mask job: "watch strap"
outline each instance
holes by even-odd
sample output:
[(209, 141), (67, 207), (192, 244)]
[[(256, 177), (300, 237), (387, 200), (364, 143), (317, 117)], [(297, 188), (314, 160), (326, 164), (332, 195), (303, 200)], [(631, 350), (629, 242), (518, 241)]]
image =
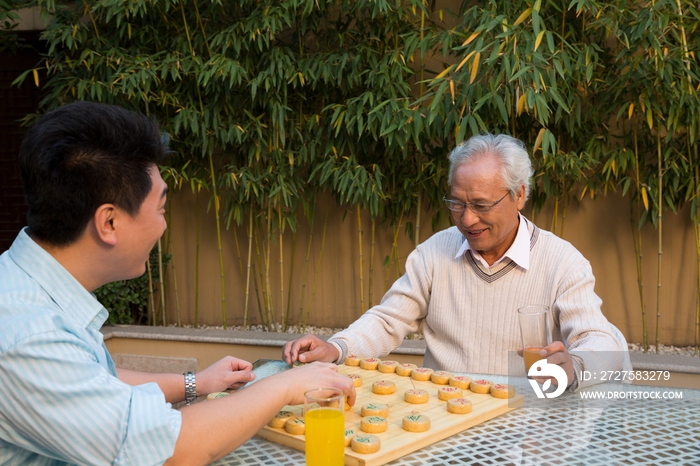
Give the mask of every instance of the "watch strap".
[(183, 374), (185, 378), (185, 401), (187, 406), (196, 401), (197, 396), (196, 391), (196, 381), (195, 372), (188, 371)]

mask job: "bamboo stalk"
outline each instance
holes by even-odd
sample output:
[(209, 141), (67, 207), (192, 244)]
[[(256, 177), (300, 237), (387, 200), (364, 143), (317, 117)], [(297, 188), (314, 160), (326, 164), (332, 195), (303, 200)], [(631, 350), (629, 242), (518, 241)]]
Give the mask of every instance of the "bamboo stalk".
[(238, 260), (240, 277), (243, 278), (243, 268), (242, 257), (239, 244), (236, 225), (235, 224), (233, 229), (234, 242), (236, 249)]
[(401, 212), (398, 224), (395, 233), (393, 244), (393, 248), (395, 249), (394, 260), (395, 280), (399, 279), (401, 275), (401, 270), (399, 260), (398, 240), (398, 236), (400, 232), (404, 212)]
[(210, 172), (214, 199), (217, 238), (217, 242), (219, 257), (220, 278), (221, 294), (222, 318), (222, 324), (224, 329), (227, 329), (226, 320), (225, 286), (224, 268), (222, 246), (221, 234), (220, 217), (219, 213), (220, 209), (220, 205), (219, 198), (217, 193), (216, 180), (213, 162), (213, 157), (210, 152), (209, 157)]
[(360, 299), (360, 304), (361, 314), (365, 312), (364, 299), (364, 276), (363, 271), (364, 267), (363, 256), (363, 247), (362, 243), (363, 235), (360, 204), (358, 204), (356, 208), (358, 225), (358, 234), (359, 256), (359, 277)]
[[(700, 336), (700, 213), (696, 207), (694, 222), (694, 228), (697, 260), (698, 266), (697, 285), (696, 308), (695, 331), (695, 356), (699, 356)], [(695, 195), (696, 199), (700, 199), (700, 172), (697, 163), (694, 168), (695, 190)], [(698, 160), (698, 144), (693, 145), (694, 150), (695, 160)]]
[(557, 195), (554, 199), (554, 204), (552, 216), (551, 220), (550, 229), (552, 233), (557, 234), (556, 232), (558, 220), (559, 201), (559, 197)]
[[(268, 317), (267, 306), (268, 301), (266, 283), (264, 279), (264, 266), (262, 268), (258, 269), (258, 273), (260, 281), (260, 286), (262, 293), (262, 303), (258, 302), (260, 307), (261, 303), (261, 324), (268, 330), (268, 326), (267, 317)], [(264, 265), (265, 262), (264, 258), (261, 258), (261, 252), (262, 248), (260, 248), (257, 235), (254, 235), (254, 240), (256, 248), (257, 263)], [(262, 253), (264, 255), (264, 249)], [(257, 287), (257, 280), (256, 285)]]
[(152, 275), (152, 271), (149, 256), (149, 260), (146, 262), (148, 278), (149, 302), (149, 310), (148, 314), (149, 323), (154, 326), (156, 325), (156, 313), (154, 299), (153, 279)]
[(421, 202), (422, 198), (419, 193), (417, 200), (417, 204), (416, 223), (414, 230), (414, 246), (417, 247), (420, 243), (420, 232), (421, 210)]
[[(700, 223), (696, 217), (694, 227), (694, 231), (696, 251), (698, 270), (697, 282), (696, 299), (695, 333), (695, 348), (694, 355), (699, 356), (700, 330)], [(697, 167), (696, 170), (696, 184), (698, 179), (697, 174)]]
[[(173, 284), (175, 297), (176, 309), (176, 316), (177, 326), (180, 327), (182, 326), (181, 319), (180, 307), (179, 302), (179, 295), (178, 291), (176, 270), (174, 260), (174, 255), (172, 249), (172, 230), (168, 227), (167, 245), (166, 249), (171, 256), (170, 263), (173, 273)], [(171, 204), (168, 204), (168, 220), (167, 224), (170, 225), (171, 223), (171, 215), (172, 209), (170, 208)]]
[[(282, 210), (281, 205), (278, 211), (278, 221), (279, 243), (279, 266), (280, 278), (279, 276), (280, 284), (280, 309), (282, 313), (285, 308), (284, 289), (284, 259), (283, 236), (283, 229)], [(286, 331), (286, 324), (283, 317), (282, 324)]]
[[(643, 343), (642, 341), (644, 351), (647, 352), (649, 347), (646, 308), (643, 290), (643, 273), (642, 260), (643, 256), (641, 231), (639, 227), (639, 220), (637, 217), (637, 222), (632, 224), (633, 230), (633, 236), (635, 248), (635, 252), (637, 271), (638, 288), (640, 297), (641, 311), (642, 315)], [(637, 212), (641, 213), (641, 188), (638, 145), (637, 133), (635, 128), (633, 135), (634, 139), (635, 169), (635, 177), (636, 189), (638, 194), (637, 199)], [(635, 221), (631, 217), (631, 222)], [(632, 203), (630, 207), (632, 210)]]
[(268, 322), (270, 331), (276, 323), (276, 320), (274, 314), (271, 295), (272, 291), (270, 279), (270, 260), (272, 236), (272, 214), (271, 205), (268, 201), (267, 224), (267, 228), (266, 247), (264, 252), (265, 258), (265, 285), (267, 292), (267, 300), (266, 307), (268, 315)]
[(299, 312), (298, 321), (299, 325), (303, 328), (305, 324), (303, 320), (303, 315), (305, 295), (307, 279), (308, 270), (310, 259), (311, 250), (313, 237), (313, 228), (315, 221), (315, 215), (311, 215), (311, 220), (309, 228), (309, 234), (307, 246), (307, 250), (304, 267), (304, 271), (302, 275), (302, 280)]
[(560, 48), (563, 52), (564, 48), (565, 34), (566, 16), (568, 9), (562, 8), (561, 30), (560, 33)]
[(256, 264), (257, 263), (253, 262), (252, 267), (252, 271), (253, 281), (255, 289), (256, 294), (256, 298), (261, 325), (264, 325), (265, 319), (263, 312), (264, 306), (260, 298), (260, 291), (258, 286), (258, 282), (256, 272)]
[(170, 263), (172, 268), (173, 276), (173, 284), (175, 296), (176, 310), (176, 314), (177, 326), (180, 327), (182, 326), (181, 320), (180, 307), (177, 280), (176, 269), (174, 261), (174, 257), (171, 252), (171, 256)]
[(568, 197), (566, 194), (563, 201), (560, 229), (560, 235), (559, 235), (562, 239), (564, 236), (564, 228), (565, 224), (566, 214), (568, 203)]
[(372, 217), (371, 224), (371, 246), (370, 251), (368, 284), (369, 292), (369, 296), (368, 307), (371, 308), (373, 307), (373, 294), (374, 262), (376, 230), (376, 219)]
[(251, 269), (252, 256), (253, 224), (253, 208), (252, 203), (250, 207), (249, 218), (248, 241), (248, 252), (246, 274), (245, 299), (244, 310), (244, 320), (243, 324), (245, 329), (248, 330), (249, 328), (248, 316), (249, 308), (250, 283)]
[[(423, 99), (422, 98), (424, 94), (424, 85), (425, 75), (424, 77), (425, 67), (424, 58), (419, 47), (418, 51), (419, 55), (419, 72), (420, 76), (419, 83), (419, 98)], [(425, 17), (425, 13), (424, 9), (421, 9), (420, 34), (420, 43), (422, 44), (424, 37)], [(426, 4), (426, 0), (422, 0), (422, 4), (425, 8)]]
[(317, 286), (317, 279), (320, 272), (321, 259), (322, 259), (325, 248), (326, 230), (327, 230), (328, 216), (330, 209), (328, 209), (325, 216), (322, 235), (321, 248), (317, 262), (314, 275), (314, 279), (310, 301), (307, 309), (306, 322), (308, 322), (309, 313), (315, 297)]
[(198, 8), (196, 0), (195, 2), (192, 2), (197, 20), (198, 26), (199, 24), (205, 46), (209, 56), (209, 58), (213, 57), (209, 46), (205, 27), (204, 27)]
[(199, 200), (199, 187), (198, 185), (195, 195), (195, 230), (196, 238), (195, 261), (195, 286), (194, 319), (194, 327), (198, 329), (199, 311), (199, 274), (200, 252), (200, 223)]
[[(394, 248), (393, 241), (392, 243), (388, 259), (386, 262), (386, 268), (387, 268), (384, 279), (384, 292), (388, 291), (389, 287), (389, 279), (391, 271), (391, 267), (393, 262)], [(395, 226), (392, 226), (392, 238), (396, 237), (395, 236)]]
[(157, 243), (158, 255), (159, 279), (160, 289), (160, 293), (162, 325), (166, 327), (166, 309), (164, 279), (162, 257), (162, 238), (163, 237), (159, 238)]
[[(681, 41), (683, 49), (684, 55), (684, 60), (683, 60), (687, 70), (686, 75), (689, 93), (693, 95), (693, 89), (692, 78), (690, 73), (691, 67), (686, 34), (685, 27), (681, 22), (680, 26), (681, 32)], [(683, 18), (684, 16), (680, 0), (676, 0), (676, 4), (678, 9), (679, 18)]]
[(656, 352), (658, 355), (659, 349), (660, 317), (661, 295), (662, 252), (662, 229), (663, 191), (663, 181), (662, 158), (660, 134), (657, 133), (657, 148), (658, 170), (659, 185), (658, 188), (658, 210), (657, 214), (658, 222), (658, 248), (657, 271), (657, 296), (656, 305), (657, 309), (656, 320), (656, 339), (655, 337)]
[[(258, 237), (256, 233), (256, 230), (258, 226), (258, 221), (257, 219), (253, 221), (252, 228), (252, 234), (255, 245), (256, 253), (256, 261), (253, 261), (252, 266), (252, 274), (255, 291), (255, 293), (261, 325), (263, 325), (265, 321), (265, 314), (263, 313), (264, 307), (263, 301), (261, 301), (260, 293), (262, 286), (262, 273), (257, 273), (257, 263), (260, 263), (260, 254), (258, 244)], [(258, 275), (260, 278), (261, 284), (259, 289), (258, 282)], [(263, 295), (263, 300), (265, 299)]]
[(291, 296), (292, 288), (294, 273), (295, 251), (296, 247), (296, 231), (293, 231), (292, 236), (292, 244), (291, 257), (289, 279), (288, 289), (287, 296), (287, 307), (286, 309), (283, 327), (283, 332), (286, 332), (288, 327), (289, 322), (289, 318), (291, 307)]

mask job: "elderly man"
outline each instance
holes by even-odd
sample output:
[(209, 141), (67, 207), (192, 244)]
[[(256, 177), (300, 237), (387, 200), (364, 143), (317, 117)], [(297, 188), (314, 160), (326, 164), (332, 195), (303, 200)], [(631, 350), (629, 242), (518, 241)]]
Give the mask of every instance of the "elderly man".
[(155, 124), (146, 117), (118, 107), (78, 101), (48, 113), (28, 132), (20, 150), (20, 166), (28, 207), (28, 227), (21, 231), (9, 251), (0, 256), (0, 396), (0, 464), (64, 465), (69, 464), (111, 465), (208, 464), (249, 439), (285, 405), (303, 403), (303, 392), (319, 386), (340, 387), (353, 405), (355, 395), (352, 383), (331, 364), (320, 363), (260, 380), (253, 387), (220, 399), (173, 409), (170, 404), (230, 388), (238, 388), (254, 379), (251, 363), (229, 356), (197, 374), (152, 374), (116, 369), (98, 330), (107, 318), (107, 312), (91, 292), (106, 283), (143, 275), (151, 248), (167, 227), (164, 215), (168, 189), (156, 165), (168, 151)]
[(532, 173), (531, 162), (522, 142), (506, 135), (485, 134), (472, 137), (450, 153), (449, 190), (444, 199), (456, 225), (434, 235), (415, 249), (407, 259), (405, 275), (395, 282), (379, 304), (370, 309), (347, 329), (334, 335), (326, 342), (314, 336), (307, 335), (286, 344), (282, 351), (284, 360), (342, 362), (346, 355), (383, 356), (399, 346), (406, 335), (417, 331), (421, 323), (427, 347), (424, 362), (425, 367), (462, 372), (508, 374), (508, 353), (522, 350), (517, 309), (528, 304), (547, 304), (552, 311), (553, 341), (539, 353), (551, 363), (561, 365), (568, 377), (568, 387), (579, 388), (577, 376), (583, 369), (620, 370), (628, 359), (625, 337), (600, 313), (601, 300), (594, 292), (595, 280), (589, 263), (571, 244), (540, 228), (520, 214), (528, 198)]

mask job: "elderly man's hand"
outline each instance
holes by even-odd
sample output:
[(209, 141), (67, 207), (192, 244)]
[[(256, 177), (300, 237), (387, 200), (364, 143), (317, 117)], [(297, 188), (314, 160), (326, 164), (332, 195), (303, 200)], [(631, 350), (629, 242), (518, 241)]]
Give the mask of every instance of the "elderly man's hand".
[(297, 339), (286, 343), (283, 348), (282, 357), (285, 362), (291, 364), (298, 360), (299, 362), (308, 363), (313, 361), (330, 362), (335, 362), (340, 356), (335, 346), (321, 339), (314, 335), (305, 335)]
[[(548, 363), (559, 365), (566, 373), (568, 381), (567, 382), (567, 386), (571, 385), (575, 379), (573, 360), (570, 354), (566, 349), (565, 345), (560, 341), (556, 341), (541, 349), (540, 355), (543, 359), (546, 358)], [(550, 380), (547, 376), (543, 378), (534, 378), (538, 383), (543, 384), (546, 380)], [(554, 386), (558, 385), (557, 379), (551, 377), (551, 381)], [(523, 352), (521, 348), (518, 352), (519, 356), (523, 356)]]

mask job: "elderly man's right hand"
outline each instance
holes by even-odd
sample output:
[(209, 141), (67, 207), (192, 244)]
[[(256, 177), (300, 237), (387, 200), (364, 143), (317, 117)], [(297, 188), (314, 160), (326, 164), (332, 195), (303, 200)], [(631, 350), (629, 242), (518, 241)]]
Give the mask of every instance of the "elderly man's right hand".
[(340, 356), (335, 346), (321, 339), (314, 335), (307, 334), (295, 340), (289, 341), (283, 346), (282, 357), (286, 363), (291, 364), (298, 360), (300, 363), (307, 363), (315, 361), (328, 362), (335, 362)]

